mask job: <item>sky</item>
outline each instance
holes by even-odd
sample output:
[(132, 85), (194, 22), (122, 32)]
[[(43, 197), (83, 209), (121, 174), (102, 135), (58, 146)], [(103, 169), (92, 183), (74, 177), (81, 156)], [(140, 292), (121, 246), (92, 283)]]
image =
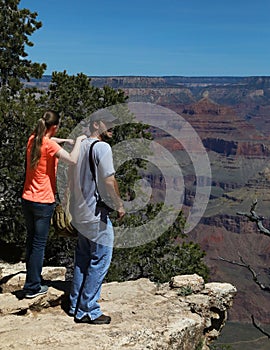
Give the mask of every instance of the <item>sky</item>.
[(71, 75), (82, 73), (91, 76), (270, 76), (270, 0), (123, 0), (21, 0), (19, 6), (38, 13), (38, 19), (44, 25), (31, 36), (31, 40), (35, 45), (31, 48), (27, 47), (26, 51), (33, 62), (47, 63), (45, 74), (51, 75), (53, 71), (61, 72), (65, 70)]

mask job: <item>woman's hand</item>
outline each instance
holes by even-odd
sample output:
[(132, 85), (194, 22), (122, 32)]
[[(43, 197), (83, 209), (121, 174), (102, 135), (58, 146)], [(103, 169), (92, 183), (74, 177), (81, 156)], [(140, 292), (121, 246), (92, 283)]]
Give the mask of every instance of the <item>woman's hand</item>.
[(56, 157), (61, 159), (66, 162), (70, 164), (76, 164), (79, 156), (81, 141), (82, 141), (88, 137), (85, 135), (81, 135), (77, 137), (72, 151), (69, 153), (64, 149), (63, 148), (56, 153)]
[(66, 142), (71, 145), (74, 145), (75, 143), (74, 139), (65, 139), (65, 143)]

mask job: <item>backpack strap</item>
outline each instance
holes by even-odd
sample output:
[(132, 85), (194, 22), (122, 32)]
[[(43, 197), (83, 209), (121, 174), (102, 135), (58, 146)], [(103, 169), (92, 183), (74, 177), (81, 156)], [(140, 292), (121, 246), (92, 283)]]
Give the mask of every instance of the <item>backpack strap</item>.
[[(93, 178), (96, 186), (97, 192), (98, 192), (98, 188), (97, 184), (95, 168), (93, 156), (92, 155), (93, 151), (93, 147), (98, 141), (99, 143), (99, 140), (95, 140), (97, 141), (92, 142), (89, 150), (89, 162), (90, 170), (92, 173)], [(98, 197), (100, 197), (99, 193), (98, 193)], [(98, 198), (97, 199), (98, 201)]]
[(93, 157), (92, 155), (93, 151), (93, 147), (98, 141), (99, 143), (99, 140), (95, 140), (97, 141), (92, 142), (89, 150), (89, 163), (90, 169), (92, 173), (94, 180), (96, 183), (96, 178), (95, 167)]
[(91, 145), (89, 151), (89, 161), (90, 171), (92, 172), (93, 178), (95, 182), (96, 187), (96, 191), (95, 195), (97, 202), (98, 205), (97, 206), (98, 210), (97, 213), (100, 212), (101, 214), (101, 220), (106, 223), (107, 223), (107, 215), (114, 210), (109, 206), (103, 200), (100, 195), (97, 184), (95, 168), (94, 160), (92, 155), (93, 151), (93, 146), (100, 140), (95, 140)]

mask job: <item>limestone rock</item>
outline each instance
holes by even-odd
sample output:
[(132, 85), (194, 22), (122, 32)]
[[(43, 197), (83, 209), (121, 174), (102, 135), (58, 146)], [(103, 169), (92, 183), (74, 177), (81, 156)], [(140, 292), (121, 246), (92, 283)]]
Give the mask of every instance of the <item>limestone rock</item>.
[(192, 292), (196, 293), (201, 291), (204, 287), (204, 281), (202, 277), (197, 275), (198, 274), (194, 274), (192, 275), (188, 275), (176, 276), (172, 278), (170, 284), (171, 288), (190, 288)]
[(42, 295), (36, 298), (30, 299), (21, 299), (19, 292), (14, 294), (8, 293), (0, 294), (0, 316), (10, 314), (24, 314), (30, 311), (40, 311), (42, 309), (62, 304), (61, 303), (64, 292), (51, 287), (46, 295)]
[[(47, 294), (30, 300), (17, 298), (16, 292), (0, 294), (0, 320), (1, 338), (0, 349), (28, 350), (32, 349), (39, 350), (66, 350), (71, 349), (116, 350), (128, 348), (136, 350), (158, 350), (162, 349), (173, 350), (194, 350), (199, 348), (206, 350), (210, 341), (217, 337), (227, 318), (227, 312), (232, 303), (236, 290), (234, 286), (226, 283), (210, 283), (204, 284), (202, 277), (195, 275), (175, 276), (170, 283), (158, 285), (146, 279), (142, 279), (120, 283), (116, 282), (108, 283), (103, 285), (100, 302), (103, 312), (113, 317), (111, 324), (102, 326), (82, 324), (76, 324), (73, 319), (67, 315), (65, 305), (69, 291), (69, 283), (52, 279)], [(192, 286), (197, 291), (187, 295), (178, 292), (182, 287)], [(6, 289), (2, 279), (7, 279), (7, 274), (1, 279), (2, 289)], [(14, 270), (7, 270), (13, 275)]]
[[(2, 293), (14, 292), (15, 291), (23, 288), (24, 283), (25, 279), (26, 269), (25, 264), (21, 262), (16, 264), (6, 264), (0, 262), (0, 282), (1, 280), (0, 286), (2, 289)], [(48, 266), (43, 268), (42, 273), (42, 278), (45, 280), (52, 280), (65, 281), (66, 267), (52, 267)]]

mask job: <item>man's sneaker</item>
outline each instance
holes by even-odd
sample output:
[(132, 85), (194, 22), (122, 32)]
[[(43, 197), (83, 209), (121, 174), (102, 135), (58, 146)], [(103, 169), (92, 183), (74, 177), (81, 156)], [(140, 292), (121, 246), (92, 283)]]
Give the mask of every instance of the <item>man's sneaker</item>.
[(68, 316), (73, 317), (75, 316), (75, 312), (73, 311), (69, 311), (67, 312)]
[(79, 319), (75, 317), (74, 320), (77, 323), (81, 323), (96, 324), (100, 325), (101, 324), (109, 324), (111, 321), (111, 317), (103, 314), (101, 316), (93, 320), (92, 321), (88, 315), (84, 316), (80, 319)]
[(27, 291), (25, 295), (25, 298), (34, 298), (40, 295), (42, 295), (46, 294), (48, 290), (48, 286), (46, 285), (42, 285), (39, 290), (35, 292), (33, 291)]

